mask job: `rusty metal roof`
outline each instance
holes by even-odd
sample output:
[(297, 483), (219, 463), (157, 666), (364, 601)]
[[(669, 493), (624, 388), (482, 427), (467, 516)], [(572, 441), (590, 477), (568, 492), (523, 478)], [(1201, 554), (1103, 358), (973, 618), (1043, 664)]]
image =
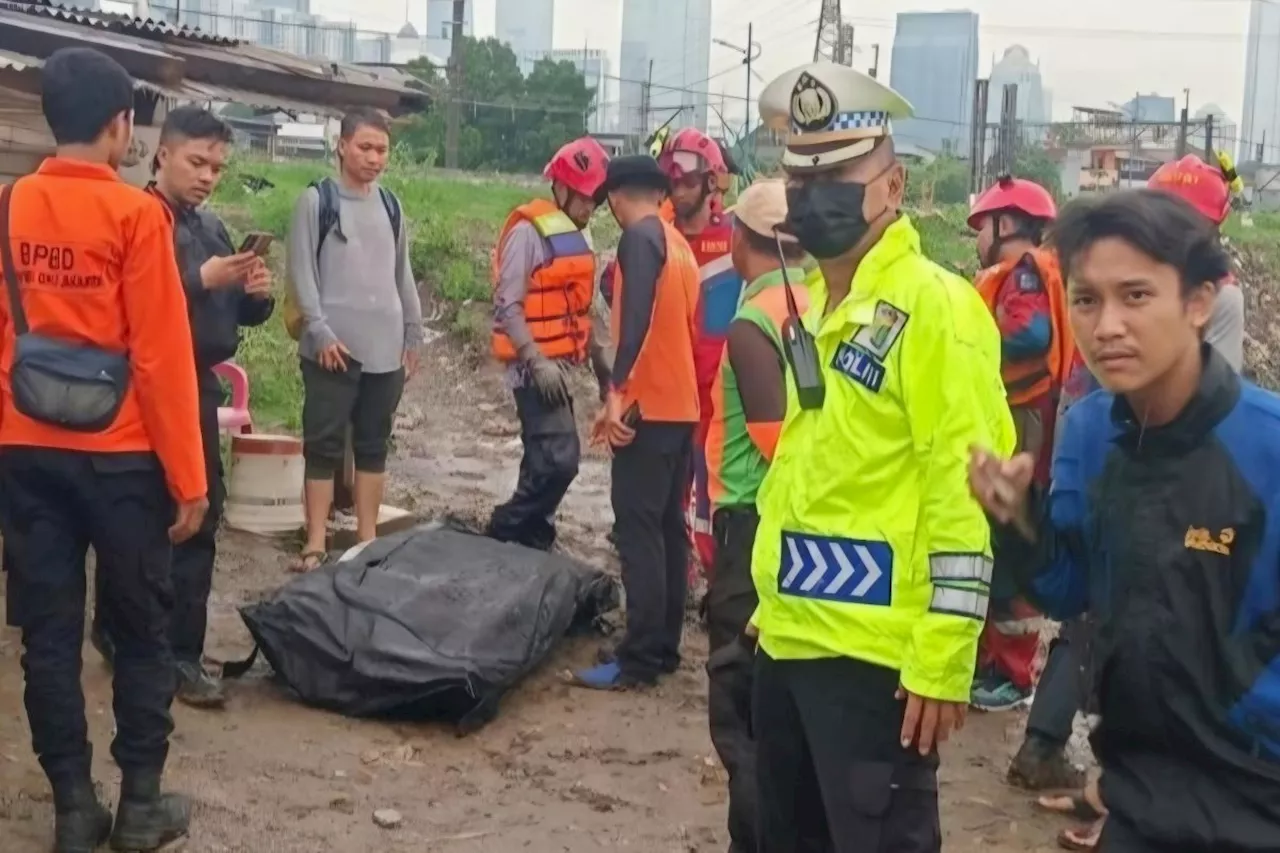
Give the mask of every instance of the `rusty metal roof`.
[(166, 20), (144, 19), (116, 13), (79, 8), (43, 0), (36, 2), (23, 2), (19, 0), (3, 0), (2, 6), (39, 17), (43, 17), (97, 28), (128, 35), (149, 36), (166, 36), (201, 43), (224, 46), (238, 44), (236, 40), (210, 33), (188, 26), (175, 26)]

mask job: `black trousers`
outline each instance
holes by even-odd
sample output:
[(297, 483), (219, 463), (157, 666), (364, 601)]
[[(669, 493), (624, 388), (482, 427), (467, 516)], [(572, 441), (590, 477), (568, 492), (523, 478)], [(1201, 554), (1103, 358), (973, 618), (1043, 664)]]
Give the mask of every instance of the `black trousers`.
[(216, 383), (210, 389), (202, 383), (200, 402), (200, 422), (206, 471), (209, 487), (209, 509), (196, 535), (173, 548), (173, 579), (175, 604), (170, 635), (173, 654), (178, 661), (199, 663), (203, 656), (208, 622), (208, 603), (211, 591), (216, 555), (216, 534), (223, 512), (226, 494), (219, 442), (217, 411), (223, 395)]
[(616, 451), (613, 458), (611, 495), (626, 604), (626, 634), (617, 649), (617, 661), (626, 677), (652, 683), (662, 671), (673, 671), (680, 661), (679, 649), (683, 626), (690, 541), (685, 525), (684, 499), (691, 481), (694, 424), (640, 423), (633, 443)]
[(100, 606), (116, 647), (113, 707), (117, 730), (111, 753), (125, 773), (162, 770), (173, 725), (169, 710), (176, 686), (168, 633), (173, 596), (168, 528), (175, 515), (162, 468), (152, 454), (97, 454), (41, 448), (7, 447), (0, 450), (0, 510), (8, 548), (8, 595), (24, 643), (25, 703), (35, 751), (57, 794), (88, 777), (92, 753), (88, 740), (81, 677), (86, 589), (85, 558), (92, 545), (103, 582)]
[(313, 480), (330, 480), (342, 466), (349, 426), (356, 472), (379, 474), (385, 472), (394, 418), (404, 389), (405, 371), (401, 369), (386, 373), (367, 373), (360, 363), (348, 357), (346, 371), (330, 372), (311, 359), (300, 359), (304, 393), (302, 423), (305, 478)]
[(742, 635), (758, 601), (751, 575), (751, 554), (759, 518), (752, 506), (718, 509), (713, 515), (713, 533), (716, 544), (715, 559), (706, 600), (706, 614), (710, 643), (707, 671), (709, 676), (708, 707), (710, 733), (714, 747), (729, 776), (728, 826), (732, 853), (754, 853), (757, 849), (756, 751), (751, 732), (751, 702), (754, 662), (754, 643)]
[(1091, 677), (1088, 665), (1092, 633), (1091, 624), (1085, 616), (1062, 626), (1059, 636), (1052, 642), (1046, 662), (1028, 718), (1027, 732), (1051, 744), (1065, 746), (1071, 737), (1076, 714), (1084, 708), (1091, 692)]
[(524, 450), (515, 491), (507, 502), (495, 508), (486, 533), (492, 538), (549, 551), (556, 538), (554, 518), (560, 504), (578, 473), (581, 450), (572, 403), (556, 407), (546, 405), (534, 387), (515, 388), (514, 393)]
[(900, 673), (852, 659), (773, 660), (761, 649), (756, 656), (753, 727), (757, 741), (760, 853), (795, 853), (819, 838), (828, 838), (835, 853), (938, 853), (941, 849), (936, 752), (925, 758), (899, 744), (905, 703), (894, 698)]

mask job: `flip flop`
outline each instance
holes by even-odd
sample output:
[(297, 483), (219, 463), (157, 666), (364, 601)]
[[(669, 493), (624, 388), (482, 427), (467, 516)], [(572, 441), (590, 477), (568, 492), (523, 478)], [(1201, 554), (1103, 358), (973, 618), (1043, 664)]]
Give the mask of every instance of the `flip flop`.
[(1036, 806), (1039, 810), (1081, 821), (1092, 822), (1105, 817), (1088, 799), (1082, 791), (1067, 795), (1049, 795), (1038, 797), (1036, 801)]
[(290, 572), (301, 574), (310, 572), (320, 567), (324, 562), (327, 557), (327, 553), (322, 551), (304, 551), (298, 557), (289, 567)]
[(1057, 838), (1058, 845), (1065, 850), (1078, 851), (1089, 851), (1097, 849), (1106, 818), (1102, 818), (1089, 825), (1061, 831)]

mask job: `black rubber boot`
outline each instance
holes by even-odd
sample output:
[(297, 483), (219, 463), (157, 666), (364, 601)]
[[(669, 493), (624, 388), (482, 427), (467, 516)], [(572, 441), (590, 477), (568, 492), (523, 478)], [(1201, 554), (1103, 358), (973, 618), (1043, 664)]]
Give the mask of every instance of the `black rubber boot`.
[(112, 816), (109, 810), (102, 804), (92, 783), (84, 781), (64, 791), (55, 791), (55, 853), (91, 853), (108, 841), (112, 828)]
[(187, 835), (189, 829), (191, 806), (190, 801), (183, 795), (160, 793), (160, 772), (127, 773), (122, 784), (121, 797), (114, 827), (110, 837), (111, 849), (120, 853), (150, 853)]
[(1074, 790), (1083, 787), (1087, 776), (1083, 770), (1072, 765), (1066, 757), (1064, 745), (1053, 743), (1033, 733), (1029, 733), (1009, 767), (1007, 780), (1010, 784), (1031, 791)]
[(177, 689), (175, 698), (188, 706), (201, 709), (223, 709), (226, 705), (226, 697), (221, 681), (208, 674), (198, 663), (180, 662), (176, 665), (177, 671)]

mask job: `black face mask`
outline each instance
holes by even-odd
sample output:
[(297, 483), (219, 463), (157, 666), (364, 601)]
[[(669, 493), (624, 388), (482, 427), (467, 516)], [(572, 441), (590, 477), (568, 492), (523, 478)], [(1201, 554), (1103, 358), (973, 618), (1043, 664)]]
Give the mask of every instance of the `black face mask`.
[(821, 260), (836, 258), (849, 252), (870, 229), (870, 224), (862, 214), (866, 185), (859, 183), (825, 182), (787, 188), (788, 224), (801, 246), (814, 257)]

